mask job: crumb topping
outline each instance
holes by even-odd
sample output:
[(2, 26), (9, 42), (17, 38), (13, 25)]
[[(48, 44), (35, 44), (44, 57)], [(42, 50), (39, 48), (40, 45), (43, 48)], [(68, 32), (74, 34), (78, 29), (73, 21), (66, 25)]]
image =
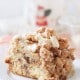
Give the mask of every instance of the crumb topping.
[(60, 38), (57, 37), (53, 29), (47, 28), (41, 28), (35, 32), (37, 33), (35, 34), (28, 35), (22, 36), (18, 36), (14, 37), (11, 43), (11, 45), (9, 51), (9, 57), (5, 62), (9, 64), (9, 68), (11, 72), (24, 76), (32, 78), (39, 80), (66, 80), (68, 75), (72, 72), (72, 62), (74, 59), (74, 54), (73, 56), (74, 49), (70, 48), (69, 47), (68, 41), (64, 39)]

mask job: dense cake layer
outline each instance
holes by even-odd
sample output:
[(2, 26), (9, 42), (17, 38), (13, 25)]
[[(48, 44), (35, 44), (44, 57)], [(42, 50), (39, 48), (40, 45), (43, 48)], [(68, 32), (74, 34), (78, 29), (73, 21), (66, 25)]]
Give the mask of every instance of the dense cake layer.
[(9, 58), (6, 59), (6, 63), (10, 64), (9, 65), (9, 71), (14, 73), (15, 74), (16, 74), (27, 77), (39, 80), (66, 80), (69, 75), (70, 75), (73, 70), (72, 65), (73, 59), (74, 61), (74, 57), (73, 55), (74, 49), (70, 48), (69, 47), (68, 41), (66, 39), (58, 38), (55, 33), (53, 29), (47, 28), (40, 28), (40, 29), (36, 31), (36, 33), (29, 35), (21, 36), (20, 38), (20, 36), (13, 38), (9, 51)]

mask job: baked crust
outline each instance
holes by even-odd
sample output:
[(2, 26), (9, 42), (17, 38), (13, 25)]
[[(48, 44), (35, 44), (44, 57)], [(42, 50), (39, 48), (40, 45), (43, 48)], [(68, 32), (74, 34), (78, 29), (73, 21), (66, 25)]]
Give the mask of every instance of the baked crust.
[(11, 45), (9, 51), (9, 58), (7, 58), (5, 62), (9, 64), (9, 71), (15, 74), (22, 76), (39, 80), (66, 80), (69, 75), (70, 75), (73, 70), (73, 66), (72, 63), (74, 59), (74, 54), (73, 56), (74, 49), (70, 48), (69, 47), (68, 41), (64, 39), (61, 38), (61, 39), (57, 37), (53, 29), (47, 28), (40, 28), (35, 34), (27, 35), (20, 37), (19, 36), (14, 38), (11, 43)]

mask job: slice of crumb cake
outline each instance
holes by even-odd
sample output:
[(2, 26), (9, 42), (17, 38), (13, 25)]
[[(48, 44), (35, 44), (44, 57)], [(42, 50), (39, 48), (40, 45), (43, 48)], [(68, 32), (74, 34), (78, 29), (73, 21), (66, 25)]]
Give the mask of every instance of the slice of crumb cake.
[(73, 70), (73, 66), (72, 63), (74, 59), (73, 53), (74, 51), (74, 49), (70, 48), (69, 47), (68, 41), (66, 39), (58, 38), (55, 33), (53, 29), (47, 28), (39, 28), (41, 29), (37, 30), (35, 34), (27, 35), (19, 37), (17, 37), (13, 38), (9, 51), (9, 58), (7, 58), (5, 62), (8, 63), (9, 67), (9, 71), (15, 74), (31, 78), (39, 80), (66, 80), (67, 78)]

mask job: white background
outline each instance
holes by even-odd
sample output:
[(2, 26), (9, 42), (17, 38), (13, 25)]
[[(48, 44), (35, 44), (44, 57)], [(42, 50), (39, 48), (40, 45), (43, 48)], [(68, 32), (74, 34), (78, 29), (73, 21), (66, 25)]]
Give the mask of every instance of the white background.
[[(23, 26), (27, 26), (26, 23), (27, 25), (28, 19), (29, 19), (33, 21), (34, 21), (33, 16), (30, 15), (34, 15), (34, 13), (31, 13), (36, 11), (33, 10), (31, 11), (31, 9), (36, 9), (35, 8), (34, 4), (35, 2), (33, 1), (37, 1), (38, 3), (38, 0), (4, 0), (0, 0), (0, 32), (4, 32), (2, 33), (7, 32), (5, 33), (17, 32), (18, 29), (22, 30), (23, 29)], [(80, 0), (53, 0), (53, 3), (55, 3), (54, 10), (55, 13), (54, 16), (57, 17), (55, 16), (60, 14), (62, 10), (60, 10), (64, 8), (64, 11), (61, 13), (64, 13), (64, 16), (62, 16), (60, 23), (63, 24), (65, 20), (66, 24), (70, 23), (72, 24), (76, 23), (74, 24), (80, 24)], [(27, 9), (28, 5), (29, 6), (33, 7), (29, 9), (30, 12), (28, 14)], [(50, 1), (50, 0), (46, 0), (48, 1)], [(45, 0), (43, 0), (45, 1), (47, 1)], [(14, 28), (15, 26), (15, 30)], [(42, 0), (39, 0), (40, 1)], [(24, 28), (26, 29), (25, 27)]]
[[(0, 20), (1, 18), (17, 17), (17, 16), (22, 16), (24, 11), (23, 12), (24, 5), (26, 1), (27, 1), (28, 4), (30, 0), (0, 0)], [(77, 14), (79, 16), (80, 13), (80, 0), (64, 0), (65, 1), (66, 8), (69, 14), (76, 15)], [(56, 0), (53, 0), (54, 3)], [(57, 6), (59, 6), (58, 4)], [(35, 1), (36, 1), (36, 0)], [(38, 0), (37, 0), (38, 1)]]
[(5, 18), (9, 18), (12, 17), (10, 18), (21, 16), (23, 15), (23, 11), (24, 3), (25, 0), (0, 0), (0, 19)]

